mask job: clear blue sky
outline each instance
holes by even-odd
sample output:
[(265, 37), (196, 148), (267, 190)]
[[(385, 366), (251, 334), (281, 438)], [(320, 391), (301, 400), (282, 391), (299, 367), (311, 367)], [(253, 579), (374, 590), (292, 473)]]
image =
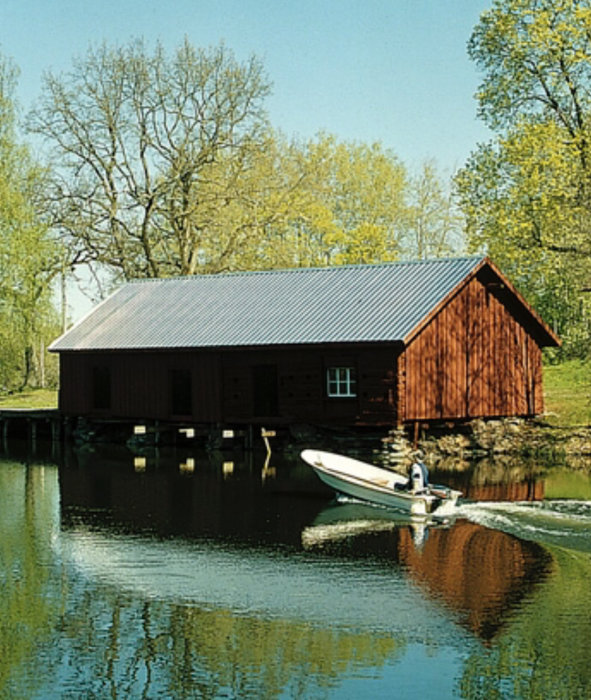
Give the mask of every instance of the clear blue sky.
[(412, 169), (428, 158), (434, 158), (444, 170), (461, 166), (477, 142), (489, 138), (485, 127), (477, 120), (474, 94), (480, 80), (466, 53), (466, 43), (481, 12), (490, 6), (491, 0), (159, 0), (0, 0), (0, 52), (14, 60), (21, 72), (18, 98), (26, 110), (39, 93), (43, 71), (67, 71), (74, 56), (84, 54), (91, 43), (122, 43), (141, 36), (149, 42), (159, 40), (170, 50), (187, 37), (194, 46), (211, 46), (223, 41), (242, 60), (254, 53), (261, 58), (273, 86), (273, 95), (267, 102), (272, 124), (288, 135), (311, 137), (322, 129), (348, 140), (379, 141), (393, 150)]

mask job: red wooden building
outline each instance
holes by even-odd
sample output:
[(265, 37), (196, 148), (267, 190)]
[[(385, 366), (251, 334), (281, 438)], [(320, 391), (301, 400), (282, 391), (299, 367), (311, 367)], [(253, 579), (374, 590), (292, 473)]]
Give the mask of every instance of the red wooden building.
[(557, 337), (487, 257), (454, 259), (329, 268), (298, 269), (140, 281), (124, 285), (52, 345), (51, 350), (60, 354), (60, 408), (64, 415), (229, 425), (242, 424), (282, 425), (292, 423), (351, 426), (389, 426), (417, 421), (467, 420), (475, 417), (530, 416), (543, 412), (542, 373), (542, 347), (558, 345)]

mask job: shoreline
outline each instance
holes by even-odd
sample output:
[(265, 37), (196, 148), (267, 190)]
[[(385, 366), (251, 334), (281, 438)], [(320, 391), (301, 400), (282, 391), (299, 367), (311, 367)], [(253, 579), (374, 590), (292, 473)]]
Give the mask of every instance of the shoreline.
[[(453, 428), (439, 435), (424, 435), (418, 440), (417, 447), (423, 452), (425, 461), (431, 468), (450, 460), (460, 460), (473, 461), (488, 458), (498, 458), (554, 461), (577, 470), (582, 469), (591, 472), (591, 426), (577, 426), (565, 427), (551, 425), (540, 419), (528, 419), (507, 418), (495, 420), (474, 420), (459, 429)], [(412, 460), (413, 446), (403, 430), (392, 430), (382, 441), (381, 460), (390, 466), (407, 464)]]

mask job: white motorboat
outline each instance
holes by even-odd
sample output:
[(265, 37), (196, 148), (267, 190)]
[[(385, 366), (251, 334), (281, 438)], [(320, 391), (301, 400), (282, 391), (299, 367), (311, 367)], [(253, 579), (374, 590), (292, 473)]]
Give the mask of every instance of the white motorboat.
[(312, 467), (320, 479), (338, 493), (352, 498), (393, 508), (418, 516), (448, 517), (453, 514), (457, 500), (461, 496), (461, 492), (442, 486), (429, 486), (418, 491), (409, 490), (408, 478), (389, 469), (370, 464), (345, 456), (313, 449), (306, 449), (301, 454), (301, 458)]

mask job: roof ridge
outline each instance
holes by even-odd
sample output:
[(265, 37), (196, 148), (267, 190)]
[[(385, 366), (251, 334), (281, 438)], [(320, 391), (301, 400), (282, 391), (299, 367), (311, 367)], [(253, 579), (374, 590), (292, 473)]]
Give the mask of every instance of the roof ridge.
[(275, 268), (260, 270), (241, 270), (216, 273), (196, 273), (192, 275), (183, 275), (171, 277), (160, 277), (138, 278), (129, 280), (123, 284), (143, 284), (184, 281), (199, 279), (218, 279), (236, 277), (262, 276), (276, 274), (297, 274), (315, 272), (322, 272), (368, 268), (374, 269), (401, 266), (409, 266), (467, 261), (472, 260), (476, 262), (485, 259), (485, 255), (465, 255), (463, 256), (455, 256), (431, 258), (388, 261), (377, 263), (349, 263), (341, 265), (313, 266), (308, 266), (285, 268)]

